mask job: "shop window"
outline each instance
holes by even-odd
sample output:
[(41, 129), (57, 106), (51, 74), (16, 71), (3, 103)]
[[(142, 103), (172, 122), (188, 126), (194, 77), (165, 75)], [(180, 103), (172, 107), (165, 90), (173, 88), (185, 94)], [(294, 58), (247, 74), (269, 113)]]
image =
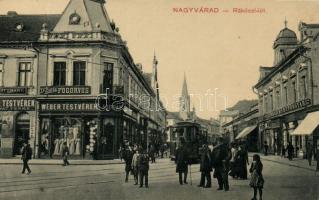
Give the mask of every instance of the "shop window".
[(86, 68), (86, 62), (82, 61), (75, 61), (73, 64), (73, 85), (77, 86), (81, 86), (85, 85), (85, 80), (86, 76), (85, 78)]
[(4, 68), (4, 64), (2, 63), (0, 63), (0, 86), (3, 86), (3, 82)]
[(55, 62), (54, 65), (54, 86), (62, 86), (66, 85), (66, 63), (64, 62)]
[[(81, 155), (82, 149), (81, 131), (82, 129), (81, 122), (79, 118), (60, 118), (62, 119), (57, 119), (53, 120), (53, 125), (51, 141), (51, 148), (50, 146), (51, 155), (56, 156), (60, 156), (62, 152), (63, 143), (66, 142), (68, 147), (69, 147), (70, 155)], [(42, 123), (42, 127), (45, 126)]]
[(114, 92), (112, 91), (113, 87), (113, 72), (114, 64), (112, 63), (106, 63), (108, 62), (104, 63), (103, 76), (103, 92), (106, 92), (106, 90), (109, 94), (110, 93)]
[(19, 64), (18, 81), (18, 86), (31, 86), (31, 62), (20, 62)]

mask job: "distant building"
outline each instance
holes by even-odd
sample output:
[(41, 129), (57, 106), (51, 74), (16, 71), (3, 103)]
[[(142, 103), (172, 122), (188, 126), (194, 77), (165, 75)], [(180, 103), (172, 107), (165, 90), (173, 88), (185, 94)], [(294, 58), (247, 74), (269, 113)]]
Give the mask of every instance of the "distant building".
[(196, 112), (194, 106), (191, 112), (190, 107), (190, 96), (188, 92), (187, 83), (185, 75), (184, 74), (184, 79), (183, 83), (181, 96), (179, 99), (180, 104), (179, 105), (179, 111), (177, 112), (173, 112), (167, 111), (167, 117), (166, 115), (167, 125), (167, 142), (177, 141), (176, 140), (177, 134), (174, 130), (174, 125), (179, 122), (188, 121), (196, 122), (200, 124), (202, 128), (202, 129), (209, 138), (214, 138), (215, 136), (213, 135), (218, 135), (219, 133), (219, 121), (215, 120), (212, 118), (209, 120), (199, 118), (196, 114)]

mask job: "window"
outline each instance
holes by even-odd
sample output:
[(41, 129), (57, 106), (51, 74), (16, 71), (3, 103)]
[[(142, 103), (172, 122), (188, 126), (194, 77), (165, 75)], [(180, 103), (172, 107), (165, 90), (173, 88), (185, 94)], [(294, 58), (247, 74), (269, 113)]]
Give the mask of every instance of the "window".
[(306, 76), (302, 76), (300, 82), (300, 95), (302, 99), (305, 99), (307, 96), (307, 89)]
[(108, 89), (108, 93), (112, 93), (113, 92), (112, 88), (113, 90), (113, 72), (114, 64), (112, 63), (104, 63), (103, 78), (103, 92), (106, 92)]
[(273, 94), (270, 94), (270, 111), (272, 111), (274, 107), (273, 103), (274, 104), (273, 98)]
[(281, 101), (280, 100), (280, 92), (278, 89), (276, 92), (276, 105), (277, 103), (276, 107), (279, 108), (280, 108)]
[(284, 97), (285, 105), (289, 104), (288, 103), (288, 89), (286, 85), (284, 88)]
[(296, 82), (293, 81), (292, 84), (292, 88), (293, 102), (296, 102), (297, 100), (297, 95)]
[(264, 99), (265, 105), (265, 113), (268, 112), (269, 108), (268, 110), (268, 99), (266, 95), (265, 97), (265, 101)]
[(31, 63), (29, 62), (23, 62), (19, 63), (19, 67), (18, 78), (19, 76), (18, 82), (18, 86), (31, 86)]
[(0, 63), (0, 86), (3, 86), (3, 79), (4, 71), (4, 67), (3, 63)]
[(82, 61), (77, 61), (73, 62), (73, 85), (77, 86), (81, 86), (85, 85), (85, 80), (86, 66), (86, 62)]
[(64, 62), (55, 62), (54, 65), (54, 86), (62, 86), (66, 85), (66, 63)]

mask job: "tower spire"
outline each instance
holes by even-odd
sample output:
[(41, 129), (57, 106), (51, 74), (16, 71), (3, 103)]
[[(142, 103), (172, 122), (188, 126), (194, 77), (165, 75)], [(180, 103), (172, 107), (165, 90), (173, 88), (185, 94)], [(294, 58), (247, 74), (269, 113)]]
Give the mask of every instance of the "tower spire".
[(287, 28), (287, 24), (288, 22), (285, 16), (285, 21), (284, 22), (285, 28)]

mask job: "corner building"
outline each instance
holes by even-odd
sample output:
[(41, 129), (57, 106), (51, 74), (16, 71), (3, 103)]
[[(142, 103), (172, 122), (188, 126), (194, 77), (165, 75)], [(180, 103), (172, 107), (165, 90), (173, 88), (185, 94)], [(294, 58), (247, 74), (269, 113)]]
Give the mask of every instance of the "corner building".
[(301, 22), (299, 26), (300, 40), (297, 39), (296, 33), (288, 28), (285, 22), (285, 28), (280, 31), (273, 45), (275, 57), (273, 66), (269, 67), (260, 67), (260, 78), (254, 89), (259, 98), (259, 130), (260, 146), (266, 141), (273, 153), (280, 154), (282, 146), (286, 146), (290, 141), (296, 149), (295, 154), (299, 156), (305, 156), (308, 142), (313, 146), (314, 150), (318, 149), (319, 141), (319, 133), (318, 129), (319, 115), (319, 58), (318, 54), (319, 40), (318, 41), (319, 28), (319, 24), (308, 24)]
[[(1, 137), (1, 150), (6, 150), (0, 157), (18, 155), (21, 144), (25, 141), (29, 141), (34, 150), (34, 156), (38, 158), (52, 158), (59, 157), (63, 142), (67, 142), (70, 149), (71, 157), (82, 159), (111, 159), (117, 157), (119, 147), (127, 142), (140, 144), (146, 147), (150, 141), (148, 134), (161, 135), (165, 128), (165, 121), (166, 113), (160, 101), (157, 77), (157, 60), (154, 54), (153, 72), (146, 75), (142, 70), (142, 66), (135, 64), (126, 44), (122, 39), (114, 22), (110, 20), (104, 6), (105, 0), (71, 0), (61, 15), (20, 15), (15, 12), (8, 12), (8, 15), (1, 16), (0, 67), (0, 86)], [(110, 105), (118, 100), (121, 109), (99, 109), (97, 99), (100, 95), (107, 93), (107, 101)], [(145, 106), (145, 96), (147, 100)]]

